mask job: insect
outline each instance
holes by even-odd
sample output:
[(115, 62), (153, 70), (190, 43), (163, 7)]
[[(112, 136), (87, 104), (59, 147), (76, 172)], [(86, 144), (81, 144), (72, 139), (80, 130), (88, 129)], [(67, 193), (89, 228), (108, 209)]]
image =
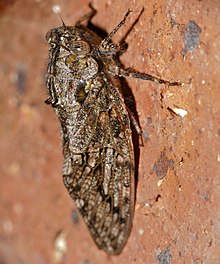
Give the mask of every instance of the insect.
[(73, 26), (62, 25), (49, 31), (46, 35), (46, 39), (50, 45), (48, 69), (46, 77), (46, 85), (50, 96), (45, 102), (53, 107), (61, 123), (63, 146), (63, 181), (70, 195), (74, 201), (98, 247), (109, 254), (120, 254), (127, 240), (131, 230), (134, 211), (134, 154), (130, 119), (140, 133), (140, 129), (134, 117), (124, 103), (119, 77), (130, 77), (153, 81), (171, 86), (180, 84), (176, 82), (169, 82), (147, 74), (142, 74), (130, 69), (125, 69), (119, 60), (119, 55), (124, 51), (121, 44), (114, 44), (111, 40), (113, 36), (125, 22), (131, 10), (128, 10), (123, 19), (106, 38), (102, 39), (87, 27), (96, 12), (91, 5), (91, 12), (83, 17)]

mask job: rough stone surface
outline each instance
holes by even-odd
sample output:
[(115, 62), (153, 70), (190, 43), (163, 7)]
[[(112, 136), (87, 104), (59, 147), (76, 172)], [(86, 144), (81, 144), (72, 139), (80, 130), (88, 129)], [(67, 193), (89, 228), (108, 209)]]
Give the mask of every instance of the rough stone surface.
[[(180, 80), (186, 84), (181, 87), (168, 87), (145, 81), (130, 79), (128, 83), (135, 97), (140, 123), (143, 131), (144, 145), (140, 147), (139, 168), (139, 178), (137, 186), (136, 207), (132, 233), (121, 255), (109, 257), (97, 248), (80, 216), (76, 213), (74, 204), (63, 186), (61, 173), (62, 161), (59, 123), (51, 108), (43, 103), (47, 96), (44, 80), (48, 53), (48, 46), (44, 37), (48, 30), (61, 24), (59, 16), (53, 12), (55, 5), (59, 5), (63, 19), (68, 24), (72, 24), (89, 10), (87, 1), (68, 1), (64, 0), (50, 1), (9, 0), (0, 2), (0, 147), (0, 263), (48, 264), (59, 263), (87, 264), (112, 263), (201, 263), (214, 264), (219, 263), (220, 255), (220, 206), (220, 138), (220, 95), (219, 91), (220, 77), (219, 71), (220, 57), (220, 0), (207, 1), (173, 0), (162, 1), (144, 0), (134, 1), (94, 0), (93, 4), (98, 12), (93, 20), (95, 24), (110, 32), (130, 7), (133, 11), (127, 23), (113, 40), (118, 41), (125, 35), (143, 7), (145, 10), (127, 38), (128, 50), (122, 57), (123, 63), (140, 71), (149, 73), (165, 79), (175, 81)], [(174, 113), (173, 108), (185, 109), (188, 115), (182, 117)], [(188, 34), (190, 20), (198, 31)], [(190, 48), (185, 44), (189, 42)]]

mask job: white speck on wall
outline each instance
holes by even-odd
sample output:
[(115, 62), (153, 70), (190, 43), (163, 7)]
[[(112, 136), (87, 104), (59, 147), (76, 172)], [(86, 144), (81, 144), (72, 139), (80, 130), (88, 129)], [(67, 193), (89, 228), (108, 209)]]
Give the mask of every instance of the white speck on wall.
[(186, 110), (179, 108), (172, 108), (172, 111), (178, 115), (182, 117), (184, 117), (188, 114), (187, 110)]
[(53, 13), (58, 14), (61, 12), (61, 8), (60, 5), (53, 5), (52, 8)]
[(67, 244), (66, 235), (63, 231), (60, 231), (56, 237), (55, 240), (54, 249), (54, 253), (53, 255), (55, 264), (56, 263), (61, 263), (63, 260), (64, 256), (68, 250)]

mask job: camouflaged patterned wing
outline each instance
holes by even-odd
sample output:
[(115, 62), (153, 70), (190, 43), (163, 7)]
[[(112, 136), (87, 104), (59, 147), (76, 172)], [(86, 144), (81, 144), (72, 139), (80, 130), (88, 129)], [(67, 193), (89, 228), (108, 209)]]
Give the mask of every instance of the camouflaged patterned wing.
[(125, 243), (130, 232), (133, 214), (134, 200), (134, 170), (133, 149), (128, 114), (124, 108), (118, 91), (112, 86), (109, 92), (110, 84), (103, 85), (92, 106), (88, 101), (93, 89), (89, 92), (87, 97), (76, 114), (75, 126), (66, 132), (71, 135), (68, 140), (64, 140), (64, 164), (63, 171), (64, 183), (71, 196), (75, 201), (93, 237), (99, 248), (103, 249), (110, 254), (115, 254), (121, 251)]

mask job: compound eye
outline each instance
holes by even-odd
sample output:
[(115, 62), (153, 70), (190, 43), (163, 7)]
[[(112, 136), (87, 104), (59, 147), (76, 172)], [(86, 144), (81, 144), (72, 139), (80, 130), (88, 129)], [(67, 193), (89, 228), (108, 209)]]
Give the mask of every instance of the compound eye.
[(45, 38), (48, 43), (51, 36), (52, 30), (50, 30), (46, 33)]
[(76, 55), (81, 56), (85, 55), (89, 53), (91, 49), (89, 44), (85, 41), (81, 40), (77, 40), (75, 41), (69, 45), (69, 49)]

